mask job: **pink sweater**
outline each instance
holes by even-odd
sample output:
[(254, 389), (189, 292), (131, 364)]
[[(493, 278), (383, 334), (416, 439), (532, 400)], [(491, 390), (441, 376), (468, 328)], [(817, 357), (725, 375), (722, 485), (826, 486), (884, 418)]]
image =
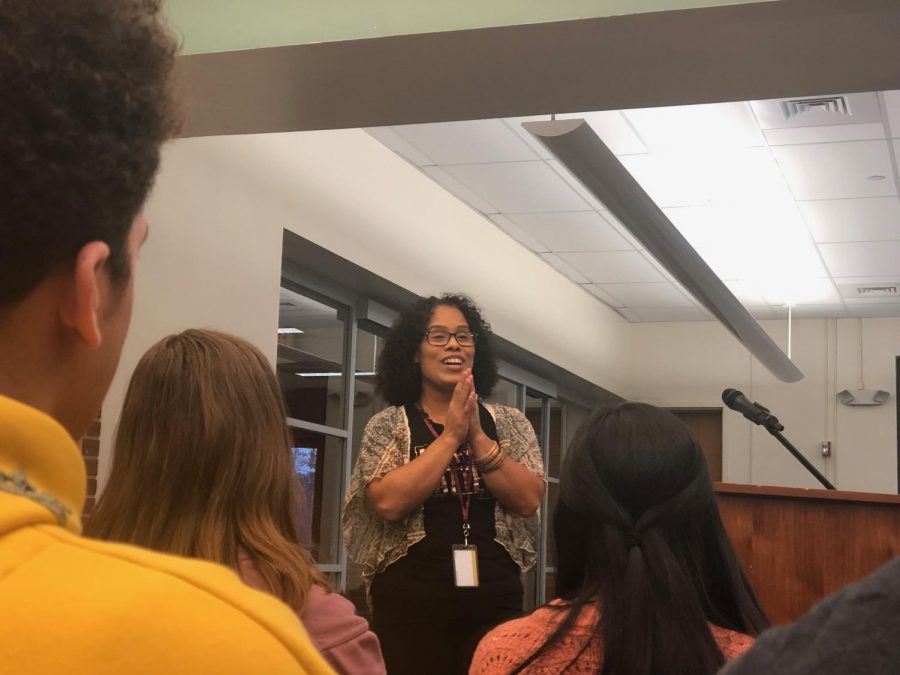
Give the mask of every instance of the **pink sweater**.
[[(367, 621), (356, 614), (353, 604), (338, 593), (329, 592), (317, 585), (311, 585), (306, 603), (299, 615), (312, 641), (332, 667), (339, 673), (349, 675), (385, 675), (386, 671), (377, 637), (370, 631)], [(239, 560), (239, 575), (248, 586), (267, 592), (271, 592), (252, 560), (242, 553)]]
[[(479, 644), (470, 667), (469, 675), (506, 675), (531, 655), (550, 635), (565, 613), (544, 606), (526, 617), (504, 623), (486, 634)], [(600, 672), (603, 655), (602, 640), (597, 633), (591, 639), (591, 643), (574, 663), (570, 663), (582, 647), (599, 619), (599, 603), (592, 603), (585, 606), (572, 631), (558, 642), (553, 649), (528, 666), (523, 672), (533, 675), (558, 675), (562, 672), (593, 674)], [(753, 637), (711, 625), (711, 631), (726, 659), (731, 660), (753, 646)], [(554, 600), (552, 604), (563, 604), (562, 600)]]

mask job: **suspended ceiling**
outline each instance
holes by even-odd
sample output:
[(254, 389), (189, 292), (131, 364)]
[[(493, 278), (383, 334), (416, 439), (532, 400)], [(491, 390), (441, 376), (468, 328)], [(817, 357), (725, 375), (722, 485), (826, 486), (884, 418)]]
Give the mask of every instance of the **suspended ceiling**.
[[(900, 317), (900, 206), (897, 153), (900, 136), (900, 90), (819, 97), (581, 113), (559, 117), (583, 116), (708, 263), (758, 320), (786, 317), (789, 304), (795, 318)], [(542, 116), (371, 128), (369, 133), (595, 297), (632, 322), (708, 320), (713, 319), (544, 148), (522, 129), (521, 122)]]

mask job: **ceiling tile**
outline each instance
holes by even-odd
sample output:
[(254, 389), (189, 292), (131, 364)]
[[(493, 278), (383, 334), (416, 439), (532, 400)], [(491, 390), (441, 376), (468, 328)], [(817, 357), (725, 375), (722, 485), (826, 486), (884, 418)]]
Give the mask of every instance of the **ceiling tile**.
[(900, 239), (900, 197), (879, 197), (878, 198), (807, 201), (797, 202), (814, 238), (818, 242), (845, 242), (891, 240)]
[(499, 119), (410, 125), (393, 127), (394, 131), (415, 148), (438, 164), (459, 164), (534, 160), (539, 158), (518, 135)]
[(617, 312), (627, 320), (633, 323), (640, 322), (640, 319), (634, 311), (628, 308), (617, 308)]
[(770, 146), (820, 143), (885, 139), (885, 129), (883, 123), (869, 123), (867, 124), (854, 124), (788, 128), (782, 129), (771, 129), (764, 132), (767, 141)]
[(791, 276), (820, 277), (826, 274), (805, 222), (793, 201), (760, 199), (756, 201), (730, 202), (708, 206), (664, 209), (665, 213), (698, 253), (721, 279), (745, 279), (758, 277), (760, 268), (767, 266), (791, 270)]
[(900, 91), (894, 90), (881, 92), (887, 114), (887, 121), (890, 128), (890, 135), (894, 138), (900, 138)]
[(769, 147), (742, 149), (716, 149), (712, 148), (655, 154), (624, 156), (619, 160), (660, 208), (694, 207), (741, 202), (791, 198), (782, 170)]
[(562, 163), (557, 160), (547, 160), (547, 164), (593, 209), (598, 210), (605, 211), (606, 207), (596, 196), (586, 188), (580, 182)]
[(463, 201), (476, 210), (484, 214), (498, 213), (500, 211), (477, 194), (450, 175), (442, 167), (432, 166), (421, 167), (421, 169), (426, 175), (449, 192)]
[(624, 307), (624, 303), (608, 294), (597, 285), (595, 284), (582, 284), (582, 287), (590, 293), (611, 307), (616, 308), (620, 308)]
[(641, 322), (669, 322), (692, 321), (710, 321), (715, 319), (707, 312), (695, 306), (689, 307), (667, 308), (641, 308), (633, 310)]
[(791, 315), (793, 319), (822, 318), (843, 318), (847, 316), (847, 311), (843, 304), (824, 304), (820, 305), (797, 305), (791, 308)]
[[(890, 157), (887, 144), (883, 141), (853, 141), (855, 142), (800, 145), (772, 147), (773, 151), (796, 200), (808, 200), (886, 196), (896, 194)], [(872, 181), (868, 178), (874, 175), (886, 176), (885, 180)]]
[(644, 248), (643, 244), (639, 241), (621, 221), (609, 211), (603, 211), (602, 215), (625, 240), (629, 245), (631, 247), (637, 250), (643, 250)]
[(432, 165), (436, 163), (403, 138), (391, 127), (376, 127), (364, 129), (367, 133), (389, 149), (398, 154), (417, 166)]
[(549, 248), (510, 220), (504, 214), (491, 214), (489, 217), (499, 228), (534, 252), (550, 252)]
[(832, 276), (837, 277), (892, 276), (900, 275), (900, 241), (888, 241), (888, 242), (854, 243), (828, 243), (818, 245)]
[(742, 148), (762, 146), (765, 142), (748, 105), (743, 102), (733, 102), (670, 107), (647, 108), (622, 111), (652, 153), (680, 149), (694, 149), (698, 147), (727, 148)]
[(658, 282), (654, 283), (636, 283), (604, 284), (598, 285), (598, 287), (620, 301), (623, 305), (635, 309), (665, 307), (688, 307), (695, 306), (692, 300), (672, 284), (668, 282)]
[(787, 298), (799, 305), (822, 305), (837, 304), (841, 303), (841, 297), (834, 284), (830, 278), (822, 278), (816, 279), (805, 278), (786, 281), (782, 284), (773, 284), (771, 288), (763, 290), (763, 296), (767, 304), (772, 305), (782, 304)]
[(587, 284), (591, 281), (577, 269), (561, 258), (553, 253), (539, 253), (540, 257), (544, 259), (549, 264), (568, 278), (578, 284)]
[(561, 251), (601, 251), (632, 250), (628, 243), (602, 215), (594, 211), (524, 214), (506, 214), (508, 218), (531, 236), (547, 247), (543, 250)]
[(775, 319), (775, 314), (769, 306), (763, 305), (747, 305), (746, 308), (756, 320), (760, 320)]
[(673, 274), (666, 269), (648, 250), (642, 250), (641, 253), (648, 262), (661, 276), (661, 280), (669, 282), (671, 284), (678, 290), (688, 297), (693, 299), (693, 295), (678, 281)]
[(533, 161), (443, 166), (445, 171), (501, 212), (508, 213), (551, 212), (587, 210), (589, 206), (558, 174), (543, 161)]
[(690, 206), (686, 207), (666, 208), (662, 210), (672, 223), (694, 248), (706, 247), (720, 247), (725, 246), (734, 241), (736, 235), (741, 234), (740, 229), (734, 227), (734, 223), (725, 209), (717, 206)]
[(712, 190), (710, 186), (710, 172), (706, 166), (700, 163), (686, 164), (681, 156), (667, 155), (633, 155), (620, 157), (620, 161), (656, 204), (662, 208), (707, 205), (712, 197)]
[(756, 284), (745, 280), (727, 280), (723, 282), (739, 301), (746, 306), (767, 306), (763, 298), (762, 293)]
[(590, 281), (596, 283), (628, 283), (664, 281), (662, 276), (638, 251), (620, 251), (618, 252), (576, 252), (560, 253), (559, 257), (571, 265)]
[(870, 304), (864, 305), (854, 304), (847, 306), (847, 316), (854, 318), (900, 318), (900, 304)]

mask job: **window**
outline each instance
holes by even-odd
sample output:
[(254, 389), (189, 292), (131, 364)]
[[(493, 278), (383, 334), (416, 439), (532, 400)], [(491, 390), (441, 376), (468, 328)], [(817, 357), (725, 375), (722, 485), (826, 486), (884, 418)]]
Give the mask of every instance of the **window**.
[[(376, 364), (383, 345), (383, 336), (387, 329), (383, 330), (381, 336), (366, 329), (358, 328), (357, 339), (353, 427), (351, 445), (351, 453), (352, 463), (356, 461), (364, 429), (370, 418), (388, 406), (376, 389), (374, 373)], [(371, 620), (362, 579), (362, 565), (347, 560), (345, 594), (355, 604), (358, 613), (367, 619)]]
[(297, 475), (303, 488), (303, 499), (297, 507), (298, 526), (303, 540), (323, 571), (334, 576), (339, 587), (343, 585), (345, 568), (340, 523), (343, 496), (346, 490), (351, 461), (348, 455), (352, 409), (345, 404), (353, 389), (347, 366), (350, 352), (355, 345), (352, 324), (353, 314), (352, 305), (303, 287), (286, 278), (280, 292), (279, 323), (277, 337), (277, 375), (285, 400)]
[(338, 428), (342, 426), (343, 414), (340, 396), (344, 388), (344, 347), (346, 340), (346, 309), (322, 302), (298, 291), (282, 287), (280, 298), (278, 345), (278, 375), (290, 418)]
[(547, 497), (545, 501), (544, 524), (545, 542), (543, 559), (544, 563), (544, 600), (548, 601), (556, 597), (556, 582), (557, 560), (553, 524), (559, 492), (559, 480), (565, 451), (578, 429), (587, 419), (590, 413), (589, 409), (572, 402), (552, 398), (549, 402), (549, 427), (547, 461), (545, 468), (547, 472)]

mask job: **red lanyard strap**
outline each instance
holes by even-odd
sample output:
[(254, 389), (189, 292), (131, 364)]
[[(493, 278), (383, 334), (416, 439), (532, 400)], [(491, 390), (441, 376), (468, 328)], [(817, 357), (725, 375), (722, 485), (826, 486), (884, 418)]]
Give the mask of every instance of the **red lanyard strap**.
[[(455, 451), (449, 467), (452, 486), (455, 491), (460, 502), (462, 519), (464, 524), (464, 531), (468, 532), (468, 523), (471, 500), (471, 492), (474, 491), (474, 472), (472, 467), (471, 460), (464, 468), (457, 459)], [(433, 436), (435, 440), (440, 436), (431, 421), (427, 416), (423, 414), (423, 421)], [(463, 488), (467, 491), (467, 495), (463, 495)], [(466, 452), (468, 452), (468, 447), (466, 446)]]

